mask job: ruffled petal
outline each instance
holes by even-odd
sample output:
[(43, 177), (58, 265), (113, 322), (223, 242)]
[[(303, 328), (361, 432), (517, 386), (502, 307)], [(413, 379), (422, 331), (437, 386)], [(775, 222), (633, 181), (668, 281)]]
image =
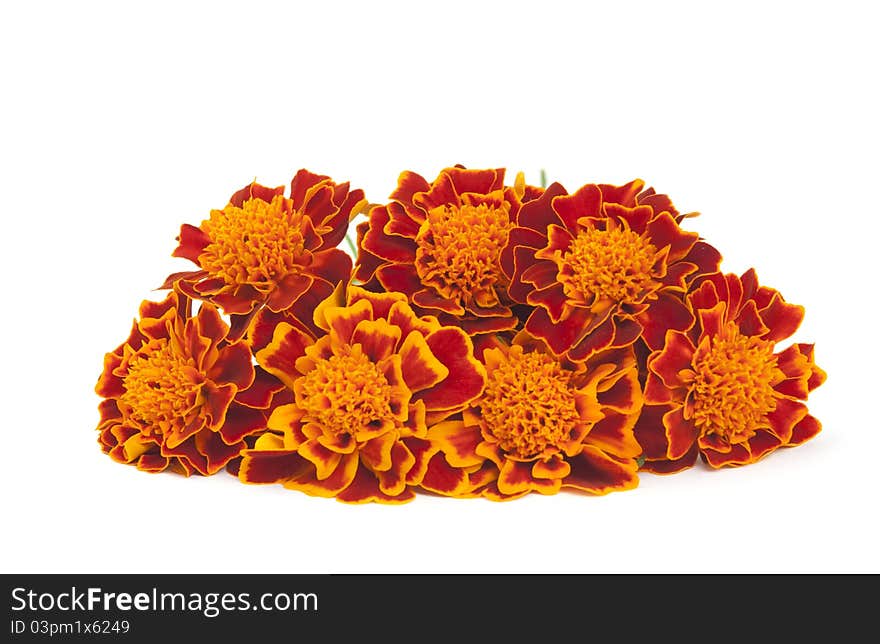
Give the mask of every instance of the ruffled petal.
[(470, 493), (473, 489), (467, 474), (463, 469), (451, 466), (443, 454), (437, 453), (430, 459), (420, 485), (424, 490), (447, 496), (458, 496)]
[(584, 445), (583, 450), (577, 455), (569, 458), (568, 462), (571, 467), (571, 473), (562, 481), (562, 486), (578, 489), (590, 493), (599, 495), (622, 490), (633, 489), (638, 486), (637, 463), (633, 460), (620, 460), (607, 455), (603, 451), (592, 445)]
[(807, 409), (804, 404), (784, 398), (781, 398), (776, 400), (776, 408), (767, 414), (767, 421), (769, 422), (771, 432), (783, 443), (787, 443), (791, 440), (793, 429), (807, 414)]
[(660, 379), (665, 386), (671, 389), (683, 386), (687, 384), (682, 380), (681, 372), (690, 369), (693, 356), (696, 348), (684, 332), (669, 329), (665, 335), (665, 340), (661, 349), (653, 353), (648, 360), (648, 369)]
[(429, 438), (445, 455), (448, 462), (453, 466), (459, 468), (466, 468), (481, 464), (485, 459), (476, 453), (476, 448), (483, 440), (478, 426), (467, 426), (461, 421), (454, 420), (437, 424), (430, 429)]
[(285, 322), (277, 324), (271, 343), (256, 353), (256, 360), (265, 370), (279, 378), (287, 387), (292, 389), (295, 381), (300, 375), (295, 368), (296, 360), (305, 355), (306, 349), (315, 342), (309, 335)]
[(699, 433), (693, 423), (686, 420), (683, 415), (683, 407), (676, 407), (667, 412), (663, 417), (663, 423), (665, 428), (668, 447), (666, 457), (670, 460), (677, 460), (683, 457), (692, 447)]
[(399, 504), (409, 502), (415, 498), (414, 492), (408, 488), (404, 488), (399, 494), (391, 495), (383, 492), (375, 475), (362, 464), (357, 469), (350, 483), (336, 495), (338, 501), (354, 504), (374, 502), (386, 504)]
[(433, 332), (426, 338), (426, 342), (433, 355), (448, 369), (450, 376), (438, 385), (418, 392), (415, 397), (423, 401), (427, 410), (431, 411), (457, 408), (466, 404), (478, 396), (483, 390), (485, 378), (485, 367), (473, 356), (473, 346), (469, 337), (460, 329), (453, 327), (444, 327)]

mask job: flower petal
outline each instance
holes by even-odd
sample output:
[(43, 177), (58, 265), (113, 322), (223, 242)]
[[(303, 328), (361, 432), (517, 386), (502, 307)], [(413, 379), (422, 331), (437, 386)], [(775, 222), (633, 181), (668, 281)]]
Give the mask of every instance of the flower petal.
[(388, 431), (365, 442), (359, 449), (360, 456), (363, 462), (371, 469), (375, 471), (386, 471), (392, 466), (391, 451), (397, 439), (394, 432)]
[(570, 487), (594, 494), (605, 494), (610, 492), (635, 488), (638, 484), (637, 465), (634, 460), (619, 460), (607, 455), (602, 451), (593, 445), (585, 445), (581, 453), (568, 459), (572, 471), (562, 482), (562, 487)]
[(223, 425), (220, 429), (220, 435), (225, 442), (230, 445), (237, 444), (244, 438), (266, 429), (266, 417), (264, 412), (234, 403), (229, 408)]
[(799, 445), (808, 440), (814, 437), (821, 431), (822, 425), (816, 418), (809, 414), (802, 418), (794, 428), (787, 444), (789, 446)]
[(553, 208), (565, 226), (570, 231), (577, 231), (579, 227), (577, 221), (580, 217), (594, 217), (602, 215), (602, 192), (596, 184), (586, 184), (572, 194), (560, 196), (552, 201)]
[(680, 459), (673, 461), (666, 459), (646, 460), (640, 469), (646, 471), (657, 474), (671, 474), (679, 472), (692, 467), (695, 463), (700, 452), (697, 444), (695, 443), (686, 455)]
[(472, 342), (465, 332), (455, 327), (442, 327), (425, 338), (427, 344), (432, 354), (448, 369), (450, 376), (438, 385), (418, 392), (414, 397), (423, 401), (428, 411), (452, 409), (466, 404), (482, 393), (485, 379), (485, 367), (474, 358)]
[(720, 468), (724, 466), (731, 466), (744, 465), (752, 462), (752, 456), (747, 446), (747, 443), (741, 443), (730, 446), (730, 451), (724, 452), (704, 447), (701, 452), (704, 461), (713, 468)]
[(336, 495), (338, 500), (346, 503), (359, 504), (371, 502), (376, 502), (388, 504), (399, 504), (409, 502), (415, 498), (414, 492), (408, 488), (396, 495), (390, 495), (382, 491), (378, 480), (374, 474), (361, 464), (357, 469), (350, 483)]
[(183, 224), (178, 237), (179, 245), (172, 253), (172, 257), (179, 257), (187, 259), (199, 265), (199, 257), (210, 242), (210, 237), (200, 228), (187, 224)]
[(685, 333), (669, 329), (665, 335), (665, 339), (662, 349), (654, 352), (648, 360), (647, 366), (651, 373), (656, 374), (665, 386), (671, 389), (686, 385), (680, 375), (682, 371), (690, 368), (692, 359), (696, 349)]
[(534, 463), (531, 473), (533, 478), (538, 479), (559, 480), (563, 479), (571, 473), (571, 467), (567, 461), (558, 454), (557, 454), (545, 460), (539, 460)]
[(683, 457), (692, 447), (699, 433), (693, 423), (686, 420), (683, 416), (683, 407), (675, 407), (663, 415), (663, 423), (665, 428), (668, 447), (666, 457), (670, 460), (677, 460)]
[(784, 398), (779, 398), (776, 402), (776, 408), (767, 414), (767, 420), (770, 425), (770, 429), (773, 434), (779, 438), (782, 443), (787, 443), (791, 440), (793, 429), (807, 414), (807, 408), (804, 404)]
[[(562, 355), (582, 338), (588, 322), (592, 320), (592, 315), (584, 308), (575, 308), (567, 318), (555, 323), (544, 308), (536, 308), (529, 317), (525, 326), (526, 331), (539, 338), (545, 340), (555, 355)], [(612, 338), (613, 327), (602, 331), (607, 334), (608, 342)]]
[(218, 383), (231, 383), (240, 391), (249, 388), (254, 381), (255, 373), (250, 350), (244, 342), (236, 342), (221, 349), (218, 357), (207, 373), (208, 378)]
[[(535, 481), (532, 476), (532, 471), (533, 463), (516, 461), (508, 458), (503, 461), (497, 484), (499, 492), (504, 495), (516, 495), (535, 490), (540, 484)], [(547, 480), (543, 482), (546, 487)]]
[(416, 292), (421, 290), (423, 286), (411, 263), (407, 264), (386, 264), (378, 268), (375, 273), (375, 276), (380, 285), (388, 292), (398, 292), (411, 296)]
[(430, 428), (429, 433), (429, 438), (445, 455), (446, 459), (452, 467), (465, 468), (480, 465), (485, 459), (477, 454), (476, 447), (483, 441), (479, 426), (468, 427), (461, 421), (454, 420), (440, 423)]
[(650, 348), (655, 349), (660, 348), (663, 344), (665, 336), (668, 330), (686, 331), (693, 325), (694, 317), (686, 305), (678, 297), (666, 292), (660, 292), (657, 298), (645, 312), (637, 317), (643, 328), (643, 338)]
[(313, 339), (302, 331), (285, 322), (277, 324), (271, 343), (256, 353), (256, 360), (265, 370), (279, 378), (288, 388), (293, 388), (293, 383), (300, 375), (295, 368), (296, 360), (305, 355), (306, 348), (314, 343)]
[(628, 416), (620, 413), (610, 413), (606, 417), (594, 424), (584, 439), (584, 443), (593, 445), (605, 452), (623, 458), (635, 458), (641, 454), (642, 448), (636, 439), (633, 428), (638, 416), (634, 414)]
[(422, 334), (417, 331), (412, 331), (406, 337), (399, 351), (402, 360), (401, 365), (404, 380), (410, 390), (414, 393), (433, 387), (447, 378), (450, 372), (449, 368), (435, 357)]
[[(319, 479), (315, 477), (314, 467), (310, 467), (306, 471), (294, 478), (283, 482), (284, 487), (301, 491), (312, 496), (329, 497), (336, 496), (351, 485), (359, 466), (359, 459), (357, 453), (342, 455), (337, 467), (331, 475), (325, 479)], [(303, 459), (306, 463), (310, 461)]]
[(767, 307), (759, 311), (763, 322), (770, 330), (765, 339), (775, 342), (788, 338), (795, 332), (802, 322), (804, 315), (804, 307), (786, 303), (779, 293), (775, 293)]
[(377, 363), (393, 354), (402, 334), (399, 327), (393, 326), (383, 319), (376, 320), (363, 320), (358, 323), (352, 335), (351, 344), (361, 344), (364, 353), (372, 362)]
[(450, 465), (443, 454), (436, 453), (429, 461), (424, 475), (420, 484), (423, 489), (446, 496), (458, 496), (470, 493), (472, 489), (469, 478), (464, 470)]
[(254, 369), (255, 376), (251, 385), (236, 396), (236, 402), (253, 408), (262, 409), (267, 409), (271, 404), (275, 394), (279, 392), (284, 388), (283, 384), (275, 377), (258, 365)]

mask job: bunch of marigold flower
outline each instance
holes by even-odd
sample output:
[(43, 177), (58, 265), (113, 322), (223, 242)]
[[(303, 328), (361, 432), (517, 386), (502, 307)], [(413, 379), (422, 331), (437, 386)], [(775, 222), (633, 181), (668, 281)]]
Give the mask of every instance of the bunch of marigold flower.
[[(369, 204), (362, 191), (305, 170), (297, 172), (289, 188), (246, 185), (198, 225), (182, 224), (173, 255), (190, 260), (196, 268), (166, 277), (164, 300), (143, 302), (128, 338), (106, 357), (99, 381), (99, 444), (111, 458), (146, 471), (209, 475), (224, 469), (248, 484), (271, 484), (351, 503), (404, 503), (419, 494), (511, 500), (533, 492), (551, 495), (565, 488), (597, 495), (637, 487), (639, 472), (674, 473), (702, 462), (713, 468), (750, 464), (780, 448), (800, 445), (822, 429), (804, 405), (809, 393), (826, 379), (808, 343), (777, 346), (796, 331), (805, 313), (774, 289), (760, 285), (753, 269), (740, 276), (720, 272), (721, 253), (681, 223), (688, 217), (639, 179), (621, 186), (588, 183), (570, 192), (557, 182), (545, 188), (526, 185), (521, 174), (506, 186), (504, 169), (474, 169), (447, 167), (432, 181), (404, 171), (386, 204)], [(356, 258), (338, 249), (358, 214)]]

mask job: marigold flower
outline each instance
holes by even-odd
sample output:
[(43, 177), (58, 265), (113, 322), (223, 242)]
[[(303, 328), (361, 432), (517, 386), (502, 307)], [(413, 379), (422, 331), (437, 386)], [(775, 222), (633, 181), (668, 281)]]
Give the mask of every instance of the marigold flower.
[[(636, 458), (642, 451), (632, 432), (643, 403), (635, 357), (631, 347), (597, 354), (583, 364), (558, 359), (544, 342), (520, 333), (511, 346), (487, 349), (483, 355), (487, 372), (486, 388), (459, 420), (452, 419), (434, 426), (429, 435), (439, 451), (432, 456), (428, 473), (421, 484), (430, 491), (459, 497), (480, 494), (492, 500), (514, 499), (533, 491), (551, 495), (566, 487), (594, 494), (634, 488), (638, 483)], [(455, 479), (449, 473), (456, 467), (467, 474), (467, 480), (451, 488), (447, 482)]]
[(537, 337), (544, 339), (555, 353), (580, 362), (601, 349), (627, 346), (641, 337), (651, 349), (661, 346), (667, 328), (683, 330), (690, 326), (693, 319), (683, 300), (689, 284), (698, 277), (717, 270), (721, 255), (696, 234), (682, 230), (678, 224), (686, 215), (678, 214), (668, 197), (643, 188), (644, 182), (636, 180), (622, 186), (586, 184), (570, 196), (560, 184), (554, 183), (539, 197), (522, 206), (501, 257), (501, 266), (510, 280), (508, 291), (514, 301), (533, 306), (524, 328)]
[(636, 437), (644, 447), (645, 469), (665, 474), (692, 466), (698, 455), (712, 467), (743, 465), (757, 461), (778, 448), (798, 445), (818, 434), (822, 426), (802, 401), (825, 380), (825, 373), (814, 362), (814, 345), (797, 343), (775, 353), (777, 343), (791, 336), (803, 320), (803, 307), (787, 303), (778, 291), (760, 285), (753, 269), (740, 276), (717, 273), (705, 278), (688, 298), (697, 320), (691, 330), (667, 330), (663, 346), (648, 357), (644, 412), (636, 427)]
[(258, 439), (254, 448), (244, 451), (239, 476), (246, 483), (281, 483), (288, 488), (353, 503), (369, 502), (400, 503), (411, 500), (426, 471), (432, 447), (427, 438), (430, 426), (460, 411), (483, 390), (485, 369), (474, 357), (471, 340), (460, 328), (441, 325), (434, 316), (417, 317), (402, 293), (372, 293), (358, 287), (339, 285), (335, 292), (315, 310), (314, 321), (324, 334), (316, 338), (284, 321), (277, 326), (272, 341), (255, 355), (260, 365), (283, 381), (295, 397), (293, 403), (276, 408), (268, 421), (269, 430)]
[(473, 170), (457, 166), (444, 169), (431, 184), (414, 172), (403, 172), (388, 204), (372, 208), (367, 222), (358, 225), (358, 256), (355, 266), (355, 277), (369, 290), (403, 292), (418, 313), (436, 315), (441, 323), (459, 326), (472, 335), (515, 329), (517, 322), (507, 292), (508, 279), (500, 267), (499, 256), (522, 203), (537, 197), (543, 190), (525, 184), (521, 174), (513, 187), (504, 187), (504, 169)]
[[(212, 302), (230, 315), (232, 326), (230, 338), (237, 339), (243, 336), (259, 314), (266, 309), (274, 315), (297, 308), (308, 312), (314, 303), (329, 296), (338, 282), (349, 279), (352, 265), (350, 256), (337, 247), (344, 238), (350, 221), (367, 203), (361, 190), (349, 190), (349, 183), (336, 184), (326, 176), (314, 174), (304, 169), (297, 172), (291, 183), (290, 197), (284, 197), (284, 186), (270, 188), (253, 183), (236, 192), (222, 210), (212, 210), (209, 219), (203, 221), (199, 227), (183, 224), (173, 256), (186, 258), (199, 265), (199, 270), (171, 274), (161, 288), (176, 288), (190, 297)], [(295, 310), (291, 315), (273, 316), (273, 323), (283, 319), (289, 321), (311, 317)]]
[(263, 430), (276, 393), (284, 389), (279, 381), (261, 369), (254, 369), (249, 348), (242, 342), (227, 342), (228, 327), (212, 304), (203, 304), (192, 317), (190, 298), (172, 291), (162, 302), (144, 301), (140, 307), (140, 319), (135, 321), (128, 339), (105, 357), (103, 372), (96, 385), (96, 393), (105, 399), (100, 403), (99, 441), (105, 453), (118, 462), (133, 463), (141, 470), (157, 472), (170, 468), (185, 474), (214, 474), (235, 459), (246, 445), (244, 439)]

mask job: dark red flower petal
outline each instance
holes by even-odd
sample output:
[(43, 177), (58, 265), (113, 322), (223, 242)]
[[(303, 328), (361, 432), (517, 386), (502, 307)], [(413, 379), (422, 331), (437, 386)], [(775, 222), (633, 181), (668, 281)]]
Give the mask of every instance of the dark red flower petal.
[(563, 487), (571, 487), (594, 494), (603, 494), (618, 490), (634, 489), (638, 483), (637, 466), (634, 460), (619, 460), (607, 455), (599, 449), (590, 445), (584, 445), (583, 450), (578, 455), (567, 459), (571, 467), (571, 472), (563, 481)]
[(586, 184), (572, 194), (560, 196), (551, 202), (553, 207), (566, 229), (573, 232), (579, 230), (578, 219), (582, 217), (597, 217), (602, 215), (602, 193), (598, 186), (593, 184)]
[(243, 459), (239, 471), (239, 477), (243, 482), (265, 484), (282, 482), (299, 477), (314, 467), (310, 462), (299, 455), (296, 450), (246, 450), (242, 453)]
[(665, 292), (660, 292), (656, 301), (652, 302), (650, 307), (643, 313), (637, 316), (637, 319), (643, 327), (643, 338), (648, 346), (653, 349), (659, 349), (663, 344), (667, 330), (687, 331), (693, 325), (694, 319), (693, 315), (685, 304), (675, 295)]
[(760, 310), (761, 319), (770, 330), (766, 335), (765, 339), (776, 342), (790, 337), (800, 325), (804, 316), (804, 307), (786, 303), (778, 293), (773, 296), (767, 307)]
[(465, 332), (456, 327), (443, 327), (427, 336), (426, 341), (433, 355), (448, 368), (449, 372), (455, 378), (448, 378), (437, 386), (419, 392), (413, 397), (423, 401), (428, 411), (452, 409), (463, 405), (472, 400), (483, 391), (485, 372), (480, 364), (473, 356), (473, 349), (471, 341)]
[(793, 430), (787, 445), (792, 446), (799, 445), (808, 440), (814, 437), (821, 431), (822, 425), (816, 418), (808, 414), (797, 423)]
[(668, 447), (666, 457), (670, 460), (677, 460), (681, 458), (690, 450), (697, 438), (698, 433), (696, 428), (693, 423), (683, 418), (683, 407), (676, 407), (667, 412), (663, 417), (663, 423), (666, 430), (666, 435)]
[(219, 432), (224, 441), (230, 445), (236, 444), (246, 437), (266, 429), (266, 417), (264, 412), (233, 402), (226, 414), (225, 422)]

